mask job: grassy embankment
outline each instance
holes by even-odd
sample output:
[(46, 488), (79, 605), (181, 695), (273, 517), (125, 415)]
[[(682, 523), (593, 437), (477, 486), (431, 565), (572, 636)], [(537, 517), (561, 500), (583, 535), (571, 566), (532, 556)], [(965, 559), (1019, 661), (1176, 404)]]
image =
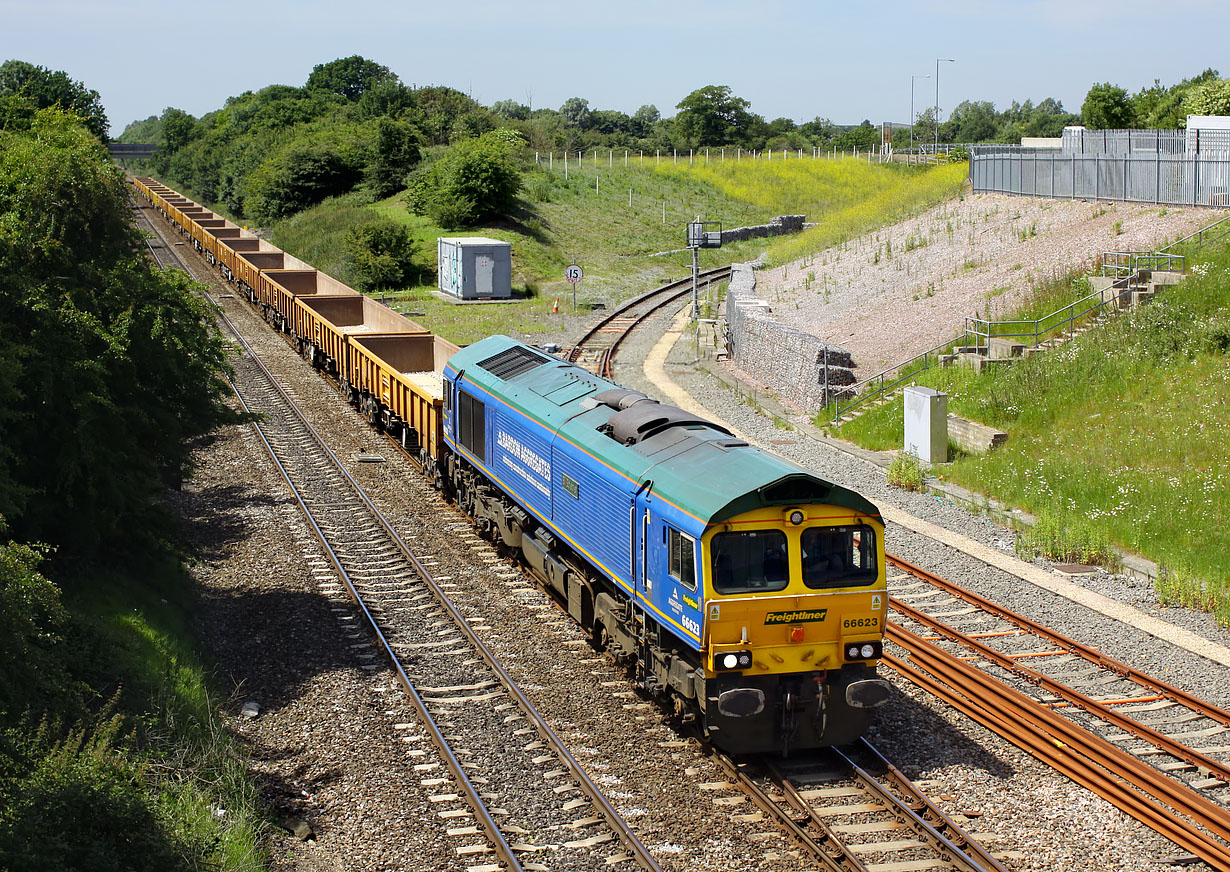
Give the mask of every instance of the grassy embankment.
[[(61, 740), (55, 714), (42, 726), (30, 722), (28, 731), (0, 734), (4, 740), (19, 742), (17, 754), (30, 768), (0, 781), (0, 854), (9, 857), (4, 868), (179, 869), (262, 869), (266, 858), (261, 844), (265, 827), (242, 751), (220, 720), (214, 681), (198, 655), (189, 622), (192, 607), (177, 556), (154, 555), (126, 572), (98, 571), (65, 580), (63, 601), (67, 614), (56, 649), (65, 666), (66, 680), (46, 698), (48, 707), (73, 724)], [(89, 714), (79, 720), (77, 698), (83, 693)]]
[(369, 206), (341, 197), (273, 226), (272, 241), (325, 271), (345, 276), (346, 267), (338, 242), (347, 228), (381, 214), (407, 225), (422, 251), (422, 261), (433, 264), (437, 236), (484, 235), (513, 243), (513, 289), (530, 297), (510, 305), (455, 306), (430, 294), (435, 281), (391, 294), (399, 308), (424, 313), (415, 319), (456, 342), (466, 343), (498, 331), (533, 335), (561, 329), (549, 313), (557, 297), (562, 311), (571, 308), (571, 288), (562, 278), (564, 266), (576, 260), (587, 274), (578, 291), (579, 301), (610, 305), (685, 274), (690, 270), (690, 255), (682, 250), (685, 224), (694, 219), (721, 221), (726, 228), (764, 222), (779, 214), (803, 214), (822, 225), (792, 237), (748, 240), (701, 254), (702, 268), (754, 258), (764, 250), (777, 263), (885, 224), (957, 193), (965, 171), (958, 166), (920, 172), (850, 160), (789, 159), (698, 164), (617, 165), (571, 164), (567, 181), (558, 161), (554, 170), (534, 169), (525, 174), (521, 211), (510, 219), (494, 225), (449, 232), (407, 212), (399, 196)]
[[(1025, 541), (1058, 558), (1097, 559), (1112, 544), (1146, 556), (1166, 568), (1157, 588), (1164, 601), (1209, 609), (1223, 625), (1230, 625), (1230, 405), (1230, 248), (1196, 254), (1189, 279), (1164, 291), (1149, 305), (1120, 316), (1055, 351), (978, 375), (963, 367), (933, 369), (917, 375), (915, 382), (947, 392), (950, 412), (1008, 432), (1006, 445), (986, 455), (956, 458), (952, 464), (935, 470), (941, 477), (1036, 514), (1040, 521)], [(838, 428), (838, 434), (871, 449), (892, 450), (903, 443), (901, 396)], [(1050, 286), (1051, 302), (1026, 304), (1040, 315), (1063, 290)], [(1084, 293), (1078, 280), (1065, 296), (1068, 302)]]

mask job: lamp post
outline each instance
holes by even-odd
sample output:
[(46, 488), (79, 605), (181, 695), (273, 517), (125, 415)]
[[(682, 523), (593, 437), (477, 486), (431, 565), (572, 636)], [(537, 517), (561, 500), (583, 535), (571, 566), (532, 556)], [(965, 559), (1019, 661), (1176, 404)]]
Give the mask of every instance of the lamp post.
[(955, 62), (955, 59), (947, 58), (938, 58), (936, 62), (936, 73), (935, 114), (935, 152), (938, 156), (939, 109), (939, 66), (941, 62)]
[(929, 78), (931, 74), (925, 74), (921, 75), (911, 75), (911, 105), (910, 116), (911, 120), (910, 127), (910, 147), (912, 151), (914, 146), (913, 133), (914, 127), (916, 122), (916, 118), (914, 112), (914, 83), (917, 78)]

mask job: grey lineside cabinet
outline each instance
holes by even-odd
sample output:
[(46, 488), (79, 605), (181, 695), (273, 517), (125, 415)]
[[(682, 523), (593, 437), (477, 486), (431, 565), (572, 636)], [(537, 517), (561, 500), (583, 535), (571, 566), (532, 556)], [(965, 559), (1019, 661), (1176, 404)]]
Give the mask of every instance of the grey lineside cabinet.
[(460, 299), (468, 300), (489, 299), (507, 299), (511, 297), (511, 246), (508, 242), (482, 237), (456, 237), (452, 238), (438, 238), (438, 287), (440, 291)]

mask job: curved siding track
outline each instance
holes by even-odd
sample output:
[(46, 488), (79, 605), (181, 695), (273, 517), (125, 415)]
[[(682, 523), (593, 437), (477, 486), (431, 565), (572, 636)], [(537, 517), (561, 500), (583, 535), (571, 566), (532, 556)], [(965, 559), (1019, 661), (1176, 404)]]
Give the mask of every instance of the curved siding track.
[[(673, 302), (681, 299), (692, 291), (692, 278), (688, 277), (650, 291), (622, 304), (583, 334), (568, 352), (566, 359), (604, 377), (612, 378), (612, 361), (619, 347), (629, 334), (646, 320)], [(725, 281), (730, 278), (731, 268), (727, 266), (700, 272), (698, 279), (705, 282)]]

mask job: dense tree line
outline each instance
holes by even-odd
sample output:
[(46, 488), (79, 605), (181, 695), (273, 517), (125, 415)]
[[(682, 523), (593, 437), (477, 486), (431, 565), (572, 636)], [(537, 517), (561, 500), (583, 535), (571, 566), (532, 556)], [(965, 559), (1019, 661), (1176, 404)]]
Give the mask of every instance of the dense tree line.
[[(226, 404), (225, 347), (206, 308), (181, 274), (158, 271), (146, 257), (144, 241), (132, 225), (127, 184), (100, 141), (97, 119), (67, 111), (59, 101), (41, 110), (28, 90), (0, 103), (0, 381), (0, 663), (0, 867), (15, 872), (44, 869), (173, 870), (207, 867), (216, 849), (198, 821), (186, 821), (158, 796), (151, 766), (160, 761), (158, 739), (136, 738), (142, 727), (166, 726), (139, 695), (118, 690), (117, 652), (89, 616), (68, 606), (84, 597), (124, 597), (124, 613), (139, 621), (127, 595), (140, 585), (131, 581), (160, 554), (175, 554), (176, 533), (162, 505), (167, 483), (187, 470), (192, 441), (235, 416)], [(130, 587), (119, 588), (116, 579), (131, 571)]]
[(181, 475), (188, 463), (188, 441), (230, 417), (224, 402), (224, 345), (184, 277), (155, 270), (142, 255), (143, 242), (132, 225), (126, 183), (100, 143), (77, 117), (56, 109), (42, 109), (30, 116), (24, 129), (0, 129), (0, 289), (0, 511), (18, 538), (55, 544), (63, 557), (93, 554), (158, 527), (158, 499), (165, 477)]
[[(557, 109), (539, 108), (507, 98), (486, 108), (462, 92), (443, 86), (409, 88), (384, 65), (356, 56), (317, 65), (303, 86), (274, 85), (228, 99), (223, 108), (197, 119), (175, 108), (129, 127), (121, 139), (159, 143), (153, 169), (162, 177), (187, 188), (197, 199), (257, 224), (269, 224), (341, 193), (376, 200), (408, 188), (407, 206), (442, 226), (455, 229), (509, 214), (515, 204), (520, 174), (532, 152), (609, 148), (648, 152), (707, 148), (859, 150), (879, 148), (882, 130), (868, 119), (857, 125), (837, 125), (819, 115), (801, 124), (789, 118), (765, 119), (727, 85), (706, 85), (681, 98), (670, 118), (648, 103), (631, 113), (591, 107), (585, 97), (569, 97)], [(1133, 95), (1111, 84), (1092, 85), (1079, 113), (1068, 111), (1058, 99), (1017, 102), (1000, 111), (989, 101), (963, 100), (937, 125), (933, 107), (924, 108), (910, 126), (898, 125), (892, 136), (894, 148), (938, 141), (946, 143), (1019, 142), (1022, 137), (1057, 137), (1069, 124), (1096, 127), (1182, 127), (1187, 113), (1230, 112), (1230, 84), (1210, 70), (1168, 88), (1158, 83)], [(383, 255), (374, 251), (361, 259), (367, 264), (381, 263)], [(392, 275), (394, 271), (377, 268), (371, 275)]]
[(105, 141), (109, 131), (109, 123), (97, 91), (87, 88), (83, 83), (73, 80), (63, 71), (55, 71), (18, 60), (6, 60), (0, 67), (0, 128), (17, 126), (29, 123), (35, 111), (55, 106), (76, 115), (95, 136)]

